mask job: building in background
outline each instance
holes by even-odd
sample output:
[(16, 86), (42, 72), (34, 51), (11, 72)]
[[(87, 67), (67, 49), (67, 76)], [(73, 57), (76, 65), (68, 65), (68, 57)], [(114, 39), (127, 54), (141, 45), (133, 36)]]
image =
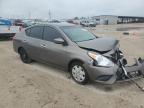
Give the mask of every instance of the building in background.
[(144, 23), (144, 17), (139, 17), (125, 16), (118, 16), (118, 24), (122, 24), (127, 23), (125, 24), (130, 23)]
[(120, 24), (135, 23), (144, 23), (144, 17), (129, 16), (121, 16), (107, 15), (102, 15), (98, 16), (95, 16), (91, 18), (95, 20), (97, 24), (103, 25), (107, 25)]
[(96, 23), (102, 25), (110, 25), (117, 24), (118, 20), (118, 16), (110, 15), (102, 15), (98, 16), (91, 17), (93, 18), (91, 19), (95, 19)]

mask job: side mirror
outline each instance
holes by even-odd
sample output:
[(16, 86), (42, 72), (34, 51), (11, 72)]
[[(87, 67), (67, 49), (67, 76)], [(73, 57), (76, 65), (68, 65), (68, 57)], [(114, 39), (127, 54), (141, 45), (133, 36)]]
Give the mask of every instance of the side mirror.
[(54, 41), (56, 44), (64, 44), (66, 42), (61, 38), (55, 38)]

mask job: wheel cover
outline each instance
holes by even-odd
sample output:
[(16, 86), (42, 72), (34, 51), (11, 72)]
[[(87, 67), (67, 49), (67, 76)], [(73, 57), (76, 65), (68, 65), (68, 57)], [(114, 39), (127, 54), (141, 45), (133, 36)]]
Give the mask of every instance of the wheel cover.
[(79, 82), (83, 82), (84, 81), (86, 76), (85, 77), (85, 72), (84, 68), (78, 65), (74, 65), (76, 66), (73, 66), (72, 71), (72, 75), (75, 80)]

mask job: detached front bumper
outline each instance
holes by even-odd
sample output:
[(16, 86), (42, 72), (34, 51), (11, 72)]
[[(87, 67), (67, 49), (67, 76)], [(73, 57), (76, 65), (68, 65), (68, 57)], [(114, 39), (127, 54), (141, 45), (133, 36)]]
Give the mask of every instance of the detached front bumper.
[[(144, 77), (144, 60), (140, 59), (138, 60), (136, 60), (135, 64), (131, 66), (126, 66), (124, 67), (126, 72), (127, 72), (127, 77), (126, 75), (124, 76), (124, 74), (119, 75), (118, 73), (118, 75), (120, 79), (117, 80), (120, 81), (129, 81), (130, 80), (139, 78)], [(120, 69), (122, 71), (117, 71), (120, 73), (125, 73)], [(123, 75), (124, 77), (122, 77)]]
[(99, 82), (105, 84), (112, 84), (118, 81), (127, 81), (133, 79), (139, 78), (144, 76), (144, 60), (142, 61), (137, 60), (137, 61), (134, 65), (130, 66), (126, 66), (124, 67), (126, 71), (130, 77), (130, 79), (126, 77), (122, 69), (117, 65), (116, 65), (113, 67), (100, 67), (94, 66), (91, 64), (84, 64), (84, 66), (88, 73), (90, 80), (97, 82)]

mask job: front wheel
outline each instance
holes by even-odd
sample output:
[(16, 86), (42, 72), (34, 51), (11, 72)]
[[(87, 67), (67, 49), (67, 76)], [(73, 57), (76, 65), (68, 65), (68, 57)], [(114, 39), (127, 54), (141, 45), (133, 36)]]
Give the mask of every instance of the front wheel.
[(86, 71), (82, 65), (83, 64), (79, 62), (75, 62), (71, 64), (70, 69), (71, 75), (75, 82), (76, 82), (83, 85), (87, 83), (88, 81), (88, 75)]

